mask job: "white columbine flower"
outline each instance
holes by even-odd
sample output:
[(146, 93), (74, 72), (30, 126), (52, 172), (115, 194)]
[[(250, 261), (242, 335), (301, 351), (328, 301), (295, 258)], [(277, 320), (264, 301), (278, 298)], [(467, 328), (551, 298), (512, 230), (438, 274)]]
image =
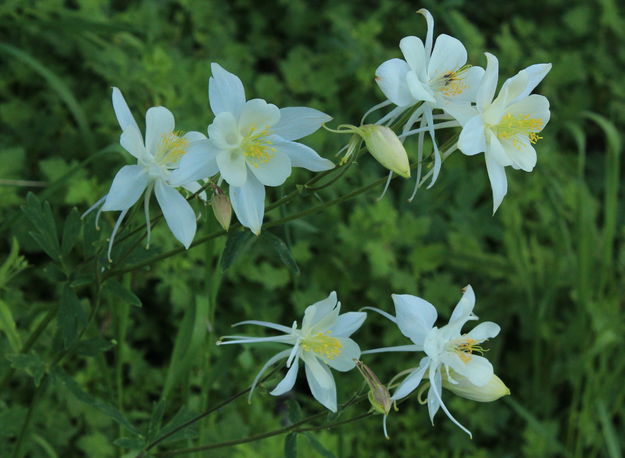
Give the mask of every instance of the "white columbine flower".
[(359, 329), (366, 317), (365, 312), (350, 312), (339, 315), (340, 307), (336, 293), (332, 292), (327, 298), (306, 308), (301, 328), (297, 329), (297, 322), (294, 322), (292, 327), (261, 321), (244, 321), (233, 325), (251, 324), (263, 326), (283, 332), (283, 336), (269, 337), (224, 336), (218, 345), (245, 343), (270, 342), (284, 343), (293, 347), (277, 353), (265, 364), (254, 380), (250, 392), (250, 396), (263, 373), (273, 364), (282, 359), (287, 359), (286, 365), (289, 369), (286, 375), (270, 394), (277, 396), (281, 395), (292, 389), (296, 380), (300, 359), (304, 363), (307, 380), (313, 396), (323, 405), (333, 412), (337, 412), (336, 387), (330, 368), (343, 372), (353, 369), (360, 355), (360, 348), (349, 336)]
[(123, 219), (128, 211), (144, 193), (144, 209), (147, 226), (149, 246), (150, 230), (149, 201), (153, 190), (166, 221), (173, 234), (187, 249), (190, 245), (196, 232), (196, 215), (188, 202), (175, 188), (179, 186), (194, 192), (200, 188), (193, 180), (181, 180), (174, 186), (170, 180), (173, 171), (179, 168), (181, 158), (195, 147), (197, 141), (205, 140), (206, 136), (198, 132), (189, 132), (185, 134), (175, 130), (175, 122), (173, 114), (165, 107), (150, 107), (146, 113), (146, 129), (145, 140), (123, 96), (118, 88), (114, 87), (112, 97), (114, 111), (122, 131), (120, 142), (121, 146), (138, 160), (136, 165), (126, 165), (119, 170), (114, 179), (108, 194), (97, 202), (87, 213), (102, 203), (101, 211), (121, 211), (110, 238), (108, 253), (109, 259), (115, 235)]
[(313, 149), (293, 141), (311, 134), (320, 128), (322, 124), (333, 118), (313, 108), (299, 107), (280, 108), (261, 99), (246, 100), (243, 85), (240, 79), (214, 62), (211, 67), (213, 76), (209, 80), (209, 100), (215, 119), (208, 128), (209, 140), (202, 142), (203, 149), (183, 158), (182, 165), (187, 170), (175, 175), (174, 180), (197, 180), (220, 172), (222, 177), (230, 186), (230, 196), (233, 208), (240, 222), (258, 235), (261, 229), (264, 212), (265, 186), (280, 186), (291, 173), (291, 167), (302, 167), (312, 171), (324, 171), (335, 167), (332, 162), (319, 156)]
[(419, 365), (405, 378), (392, 395), (392, 399), (396, 401), (407, 396), (416, 389), (424, 377), (429, 379), (430, 385), (427, 397), (428, 410), (431, 422), (440, 407), (453, 422), (470, 435), (472, 434), (454, 418), (443, 403), (442, 398), (443, 376), (450, 385), (460, 383), (452, 377), (455, 373), (463, 377), (463, 384), (466, 380), (478, 388), (491, 383), (494, 374), (492, 365), (487, 359), (476, 354), (484, 351), (480, 344), (486, 340), (495, 337), (500, 331), (500, 326), (492, 322), (482, 322), (466, 334), (461, 334), (461, 330), (467, 321), (479, 319), (472, 313), (475, 302), (475, 296), (470, 284), (464, 290), (464, 294), (456, 306), (447, 325), (440, 328), (433, 326), (438, 316), (435, 307), (427, 301), (412, 295), (392, 295), (396, 311), (395, 317), (377, 309), (371, 308), (396, 323), (402, 333), (413, 341), (412, 345), (376, 349), (363, 352), (363, 354), (399, 351), (424, 351), (427, 355), (421, 359)]
[[(390, 59), (379, 66), (375, 73), (377, 83), (388, 100), (398, 106), (383, 119), (392, 120), (417, 103), (422, 103), (415, 111), (403, 128), (402, 137), (419, 132), (419, 142), (418, 161), (422, 159), (423, 136), (427, 130), (430, 134), (434, 148), (434, 167), (430, 186), (436, 181), (442, 163), (441, 156), (438, 150), (434, 132), (436, 128), (451, 127), (461, 125), (472, 115), (471, 104), (475, 99), (479, 83), (484, 73), (483, 68), (467, 65), (467, 51), (460, 41), (446, 34), (439, 35), (432, 46), (434, 22), (430, 13), (424, 9), (417, 11), (425, 16), (428, 28), (425, 44), (417, 37), (411, 35), (400, 40), (400, 47), (405, 59)], [(434, 124), (433, 110), (441, 109), (458, 121)], [(419, 130), (409, 130), (421, 118)]]
[(507, 192), (506, 166), (531, 172), (537, 161), (536, 151), (532, 145), (540, 139), (538, 135), (550, 119), (549, 103), (545, 96), (530, 94), (551, 69), (551, 64), (536, 64), (526, 68), (504, 83), (497, 97), (493, 101), (498, 79), (498, 59), (487, 52), (487, 69), (477, 96), (477, 112), (464, 126), (459, 138), (458, 147), (465, 155), (473, 155), (484, 152), (487, 170), (492, 189), (493, 199), (493, 214), (497, 210)]

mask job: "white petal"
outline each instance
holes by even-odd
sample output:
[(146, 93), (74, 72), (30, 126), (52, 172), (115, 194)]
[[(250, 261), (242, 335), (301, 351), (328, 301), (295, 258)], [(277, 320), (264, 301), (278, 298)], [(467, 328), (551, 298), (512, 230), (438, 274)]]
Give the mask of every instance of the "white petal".
[(378, 85), (386, 97), (395, 104), (402, 107), (413, 105), (416, 101), (412, 96), (407, 84), (406, 77), (410, 69), (407, 63), (403, 60), (395, 58), (382, 63), (375, 71), (375, 79)]
[(464, 89), (461, 93), (453, 96), (453, 100), (457, 101), (474, 102), (476, 101), (477, 94), (486, 70), (478, 66), (472, 66), (466, 70), (462, 76), (462, 81), (466, 87)]
[(245, 183), (242, 187), (230, 186), (230, 198), (233, 209), (240, 223), (245, 227), (247, 227), (256, 235), (260, 234), (264, 213), (265, 187), (250, 173)]
[(225, 150), (239, 148), (242, 138), (239, 132), (238, 121), (231, 112), (222, 112), (216, 116), (212, 123), (208, 127), (208, 133), (211, 141), (219, 148)]
[(405, 60), (408, 64), (411, 70), (415, 72), (420, 79), (425, 80), (426, 76), (426, 60), (424, 44), (420, 39), (414, 36), (408, 36), (401, 39), (399, 46), (404, 56)]
[(190, 131), (185, 133), (182, 137), (183, 138), (189, 142), (194, 142), (204, 140), (208, 139), (207, 138), (203, 133), (196, 131)]
[(252, 131), (260, 132), (277, 124), (280, 119), (280, 111), (276, 105), (268, 104), (264, 99), (253, 99), (246, 102), (243, 106), (239, 120), (239, 131), (242, 136), (246, 136)]
[(464, 155), (474, 155), (486, 151), (486, 139), (484, 129), (483, 119), (478, 115), (470, 119), (464, 126), (459, 136), (458, 147)]
[[(324, 362), (332, 368), (341, 372), (345, 372), (353, 369), (356, 365), (355, 360), (360, 359), (361, 351), (358, 345), (352, 339), (341, 337), (339, 339), (342, 345), (340, 354), (332, 359), (319, 356)], [(332, 333), (329, 337), (336, 337)]]
[(432, 91), (427, 84), (422, 82), (414, 71), (410, 71), (406, 76), (407, 85), (411, 94), (415, 101), (424, 101), (432, 103), (436, 103), (436, 100)]
[[(525, 73), (527, 77), (526, 84), (524, 88), (514, 99), (510, 100), (511, 104), (528, 96), (533, 90), (544, 78), (551, 69), (553, 64), (547, 63), (543, 64), (534, 64), (519, 72), (520, 73)], [(505, 88), (508, 82), (507, 82), (502, 86), (502, 90)]]
[(166, 221), (174, 237), (184, 245), (188, 249), (194, 237), (196, 230), (196, 216), (190, 205), (174, 188), (167, 185), (161, 180), (157, 180), (155, 184), (155, 194)]
[(124, 98), (121, 92), (117, 87), (113, 87), (112, 96), (112, 101), (115, 114), (122, 131), (124, 131), (129, 128), (132, 128), (140, 132), (140, 130)]
[(467, 52), (463, 44), (457, 39), (446, 34), (442, 34), (437, 37), (428, 66), (428, 76), (430, 80), (438, 79), (445, 74), (457, 70), (466, 64), (467, 58)]
[(367, 354), (381, 353), (392, 352), (410, 352), (423, 351), (423, 345), (403, 345), (401, 346), (386, 347), (362, 351), (361, 353), (362, 355)]
[(537, 119), (541, 121), (539, 129), (533, 129), (532, 132), (540, 132), (550, 120), (550, 105), (548, 99), (541, 95), (533, 94), (518, 101), (508, 106), (506, 111), (513, 116), (528, 116), (533, 119)]
[(518, 99), (519, 95), (523, 93), (528, 84), (528, 73), (520, 72), (516, 75), (506, 80), (502, 86), (498, 97), (502, 97), (505, 99), (504, 104), (506, 106), (510, 104), (513, 100)]
[(434, 372), (431, 367), (429, 374), (430, 384), (427, 397), (428, 405), (428, 411), (432, 425), (434, 423), (433, 419), (435, 415), (439, 409), (442, 403), (442, 379), (440, 371), (436, 371)]
[(496, 212), (507, 192), (507, 180), (504, 167), (499, 164), (490, 154), (486, 154), (485, 157), (488, 175), (492, 189), (493, 199), (493, 214)]
[(430, 303), (418, 297), (405, 294), (404, 295), (392, 294), (392, 298), (395, 305), (397, 324), (403, 334), (410, 339), (417, 345), (422, 345), (428, 333), (432, 328), (437, 317), (437, 313), (435, 307)]
[(292, 349), (288, 349), (280, 352), (268, 360), (256, 376), (251, 386), (249, 395), (248, 396), (248, 402), (250, 402), (252, 395), (257, 384), (260, 379), (269, 367), (281, 359), (287, 358)]
[(245, 157), (241, 151), (236, 149), (222, 151), (216, 155), (216, 162), (222, 176), (230, 186), (239, 187), (245, 185), (248, 179), (247, 167)]
[(449, 320), (449, 322), (461, 321), (466, 322), (472, 315), (476, 300), (474, 291), (470, 285), (467, 285), (464, 289), (463, 295), (455, 307)]
[(449, 98), (438, 98), (437, 101), (438, 107), (454, 118), (462, 127), (465, 124), (479, 113), (469, 102), (460, 102), (462, 103), (455, 102), (456, 98), (450, 100)]
[(489, 382), (494, 373), (492, 364), (484, 357), (477, 355), (471, 355), (469, 360), (465, 365), (462, 375), (466, 377), (471, 383), (477, 386), (483, 386)]
[(496, 57), (489, 53), (485, 53), (487, 60), (487, 66), (476, 96), (477, 108), (482, 111), (492, 102), (496, 89), (498, 78), (498, 61)]
[(499, 325), (493, 322), (483, 322), (479, 324), (468, 333), (466, 336), (477, 341), (481, 342), (490, 338), (496, 337), (499, 333), (501, 329)]
[(140, 159), (145, 157), (147, 153), (141, 133), (136, 127), (132, 126), (128, 126), (122, 133), (120, 137), (120, 143), (123, 148), (136, 158)]
[(116, 175), (114, 179), (103, 206), (103, 211), (112, 211), (125, 210), (132, 206), (139, 198), (147, 186), (149, 179), (144, 168), (138, 165), (128, 165), (121, 168)]
[(272, 128), (272, 133), (281, 137), (286, 140), (296, 140), (307, 136), (315, 132), (325, 123), (329, 122), (333, 118), (328, 115), (316, 109), (305, 107), (287, 107), (280, 109), (280, 121)]
[(271, 395), (275, 396), (279, 396), (291, 390), (295, 383), (297, 376), (299, 368), (299, 358), (296, 357), (293, 362), (293, 363), (285, 376), (279, 383), (270, 393)]
[(240, 79), (235, 75), (225, 70), (217, 63), (211, 63), (212, 77), (209, 78), (209, 101), (211, 109), (216, 117), (221, 112), (230, 112), (237, 118), (245, 102), (245, 94), (243, 85)]
[(305, 363), (306, 375), (308, 383), (314, 398), (324, 406), (333, 412), (337, 412), (336, 389), (334, 380), (330, 370), (327, 366), (321, 363), (313, 356), (305, 358)]
[(350, 312), (339, 315), (335, 323), (331, 329), (331, 333), (333, 337), (348, 337), (359, 329), (364, 322), (367, 316), (366, 312)]
[(427, 30), (426, 34), (425, 47), (425, 52), (426, 56), (430, 56), (432, 52), (432, 47), (434, 27), (434, 22), (433, 17), (429, 11), (425, 8), (421, 8), (416, 12), (423, 15), (426, 20)]
[(334, 324), (337, 319), (340, 310), (337, 306), (338, 303), (336, 291), (332, 291), (327, 297), (307, 307), (304, 312), (304, 317), (302, 323), (302, 330), (307, 330), (314, 327), (319, 327), (319, 323), (331, 321), (326, 327), (328, 328)]
[(146, 113), (146, 140), (145, 142), (146, 148), (153, 156), (164, 137), (169, 134), (175, 129), (175, 122), (173, 114), (166, 108), (162, 107), (150, 107)]
[(208, 140), (200, 140), (192, 143), (187, 147), (186, 154), (180, 159), (179, 168), (172, 172), (169, 178), (169, 183), (173, 186), (179, 186), (202, 179), (211, 177), (220, 171), (216, 161), (216, 157), (219, 150)]
[(361, 308), (361, 310), (370, 310), (375, 311), (375, 312), (380, 314), (394, 323), (398, 322), (397, 321), (395, 317), (384, 311), (380, 309), (373, 307), (367, 307), (369, 306)]
[(485, 129), (485, 131), (487, 146), (485, 153), (496, 163), (503, 167), (508, 166), (513, 164), (508, 154), (502, 143), (492, 129)]
[(537, 160), (537, 155), (534, 148), (526, 136), (516, 138), (516, 143), (514, 140), (510, 139), (502, 141), (502, 144), (506, 152), (506, 155), (510, 158), (512, 167), (515, 169), (520, 169), (530, 173), (536, 164)]
[(291, 162), (289, 156), (283, 151), (276, 147), (274, 151), (271, 152), (271, 158), (265, 161), (255, 161), (250, 158), (246, 158), (249, 169), (264, 186), (278, 186), (284, 183), (284, 181), (291, 175)]
[(392, 395), (391, 399), (396, 401), (401, 399), (407, 396), (415, 390), (418, 386), (423, 378), (425, 372), (428, 368), (428, 366), (430, 359), (427, 357), (421, 359), (419, 366), (405, 378)]
[(335, 167), (333, 162), (321, 156), (311, 148), (300, 143), (275, 138), (274, 146), (287, 154), (290, 158), (292, 167), (301, 167), (311, 171), (317, 172), (329, 170)]
[(239, 322), (232, 325), (232, 327), (246, 324), (250, 324), (262, 326), (277, 330), (282, 332), (289, 333), (293, 330), (286, 326), (274, 323), (264, 321), (250, 320)]

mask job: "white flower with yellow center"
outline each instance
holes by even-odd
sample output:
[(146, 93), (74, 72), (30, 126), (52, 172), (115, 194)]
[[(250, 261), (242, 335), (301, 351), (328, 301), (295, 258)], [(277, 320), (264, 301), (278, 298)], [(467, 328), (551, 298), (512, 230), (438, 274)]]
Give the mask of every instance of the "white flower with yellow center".
[(487, 170), (492, 189), (493, 199), (493, 213), (497, 210), (507, 192), (506, 166), (531, 172), (536, 164), (537, 156), (533, 145), (542, 137), (538, 136), (550, 119), (549, 103), (545, 96), (530, 93), (542, 80), (551, 69), (551, 64), (536, 64), (526, 68), (504, 83), (497, 97), (493, 101), (498, 79), (498, 59), (487, 52), (487, 69), (477, 96), (477, 110), (464, 126), (459, 138), (458, 147), (465, 155), (473, 155), (484, 152)]
[[(487, 359), (477, 354), (485, 352), (480, 343), (496, 336), (500, 331), (500, 326), (492, 322), (482, 322), (467, 334), (461, 334), (461, 330), (467, 321), (479, 319), (473, 313), (475, 298), (472, 288), (469, 284), (464, 290), (464, 294), (456, 306), (447, 325), (440, 328), (433, 326), (438, 316), (434, 306), (421, 298), (410, 295), (392, 295), (396, 311), (395, 318), (382, 310), (371, 308), (396, 323), (402, 333), (412, 341), (413, 345), (408, 345), (364, 351), (363, 354), (404, 351), (424, 351), (427, 355), (421, 359), (418, 367), (411, 371), (392, 394), (392, 401), (402, 399), (414, 391), (425, 377), (429, 379), (430, 386), (427, 397), (428, 410), (431, 422), (440, 407), (453, 422), (470, 435), (472, 434), (452, 416), (442, 401), (442, 387), (449, 384), (465, 386), (467, 382), (476, 387), (482, 387), (492, 383), (494, 374), (492, 365)], [(458, 380), (454, 379), (454, 374), (459, 374)]]
[[(419, 132), (419, 144), (418, 159), (420, 163), (423, 153), (423, 137), (426, 131), (431, 135), (434, 149), (434, 167), (430, 186), (436, 181), (442, 162), (435, 138), (435, 129), (463, 125), (472, 114), (471, 104), (475, 99), (484, 68), (467, 65), (467, 51), (460, 41), (446, 34), (439, 35), (433, 46), (433, 36), (434, 22), (430, 13), (424, 9), (417, 11), (425, 16), (428, 28), (425, 43), (420, 38), (413, 36), (404, 37), (399, 43), (404, 59), (390, 59), (379, 66), (375, 73), (375, 79), (388, 101), (398, 106), (379, 122), (396, 119), (399, 115), (417, 104), (421, 103), (404, 126), (401, 138)], [(434, 125), (434, 109), (443, 110), (457, 121), (446, 121)], [(420, 119), (419, 129), (409, 130)]]
[(294, 346), (273, 356), (263, 367), (254, 380), (250, 393), (250, 398), (257, 383), (267, 369), (281, 359), (287, 359), (286, 365), (289, 369), (286, 375), (270, 394), (278, 396), (290, 391), (295, 383), (299, 368), (299, 361), (304, 362), (307, 381), (313, 395), (320, 403), (333, 412), (337, 411), (336, 387), (330, 368), (343, 372), (353, 370), (360, 355), (360, 348), (350, 337), (363, 323), (366, 317), (365, 312), (350, 312), (339, 315), (341, 304), (337, 300), (336, 292), (332, 292), (327, 298), (306, 308), (301, 328), (297, 328), (297, 321), (291, 327), (262, 321), (244, 321), (233, 325), (251, 324), (258, 325), (284, 332), (283, 336), (269, 337), (223, 336), (217, 345), (246, 343), (277, 342)]
[(313, 149), (293, 141), (311, 134), (333, 118), (317, 110), (305, 107), (280, 108), (261, 99), (246, 100), (243, 84), (240, 79), (217, 64), (212, 63), (212, 76), (209, 80), (209, 102), (216, 119), (208, 128), (209, 140), (203, 142), (203, 149), (183, 158), (181, 169), (186, 169), (175, 176), (176, 180), (200, 179), (220, 172), (222, 177), (230, 186), (230, 196), (233, 208), (241, 224), (249, 228), (256, 234), (260, 233), (264, 212), (265, 186), (279, 186), (290, 176), (292, 167), (302, 167), (312, 171), (324, 171), (335, 167), (332, 162), (319, 156)]
[(175, 130), (175, 122), (173, 114), (165, 107), (152, 107), (146, 111), (146, 132), (144, 140), (139, 128), (119, 89), (114, 86), (112, 96), (113, 106), (118, 122), (122, 130), (120, 141), (121, 146), (138, 160), (136, 165), (126, 165), (119, 170), (114, 179), (108, 194), (94, 205), (88, 212), (103, 203), (100, 211), (121, 211), (110, 238), (108, 254), (109, 258), (116, 232), (129, 209), (130, 209), (144, 193), (144, 209), (148, 233), (148, 246), (150, 235), (149, 201), (153, 190), (165, 219), (174, 236), (188, 249), (196, 232), (196, 216), (188, 201), (174, 188), (181, 187), (193, 192), (199, 189), (197, 182), (187, 179), (172, 185), (171, 176), (180, 167), (180, 160), (187, 152), (191, 151), (207, 137), (199, 132), (189, 132), (185, 134)]

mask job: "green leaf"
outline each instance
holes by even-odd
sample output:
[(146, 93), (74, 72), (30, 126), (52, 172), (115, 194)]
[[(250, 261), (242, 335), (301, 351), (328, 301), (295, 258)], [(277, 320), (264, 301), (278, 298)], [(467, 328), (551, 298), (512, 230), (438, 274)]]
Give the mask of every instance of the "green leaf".
[(292, 254), (290, 249), (286, 243), (279, 237), (269, 232), (264, 232), (261, 236), (264, 242), (268, 245), (277, 253), (279, 258), (294, 275), (297, 275), (301, 272)]
[(233, 231), (229, 232), (224, 250), (222, 255), (221, 264), (222, 271), (226, 271), (239, 255), (249, 248), (251, 241), (256, 239), (254, 235), (248, 230), (242, 230), (238, 231)]
[(57, 231), (50, 205), (47, 201), (42, 205), (38, 198), (31, 192), (27, 194), (26, 204), (22, 206), (22, 210), (34, 229), (28, 233), (42, 249), (54, 260), (58, 260), (61, 255), (61, 248), (59, 243)]
[(140, 450), (146, 445), (146, 441), (141, 439), (135, 438), (122, 437), (117, 439), (113, 441), (114, 445), (122, 448), (134, 450)]
[(297, 433), (290, 433), (285, 437), (284, 450), (284, 454), (285, 458), (297, 458)]
[(306, 431), (305, 435), (309, 441), (313, 449), (320, 455), (326, 458), (336, 458), (334, 454), (325, 448), (316, 438), (312, 433)]
[(147, 431), (147, 441), (151, 442), (158, 432), (160, 427), (165, 410), (165, 400), (160, 400), (154, 404)]
[(82, 221), (76, 208), (73, 208), (64, 222), (61, 250), (62, 248), (62, 253), (65, 257), (70, 252), (76, 243), (80, 235), (82, 225)]
[(116, 280), (114, 279), (110, 279), (104, 284), (104, 289), (123, 301), (128, 304), (137, 307), (141, 307), (142, 305), (141, 300), (129, 289)]
[(4, 301), (0, 300), (0, 331), (4, 332), (6, 336), (12, 351), (19, 352), (22, 346), (21, 338), (18, 332), (9, 306)]
[(66, 349), (75, 342), (82, 329), (87, 323), (87, 318), (80, 300), (72, 289), (67, 285), (65, 285), (62, 293), (57, 321), (57, 327), (62, 337), (64, 346)]
[(24, 371), (33, 378), (36, 386), (40, 386), (39, 385), (45, 372), (45, 363), (38, 355), (32, 354), (19, 354), (17, 355), (10, 355), (8, 358), (13, 368)]
[[(157, 440), (166, 435), (183, 424), (196, 417), (197, 414), (188, 410), (183, 406), (165, 426), (159, 432), (153, 440)], [(197, 436), (197, 424), (193, 423), (187, 427), (180, 430), (160, 443), (163, 444), (184, 439), (190, 439)]]
[(300, 421), (303, 417), (302, 409), (299, 403), (296, 400), (292, 399), (287, 401), (288, 411), (288, 418), (291, 423), (296, 423)]
[(76, 352), (81, 355), (90, 357), (109, 350), (115, 346), (115, 343), (108, 340), (97, 337), (95, 338), (81, 340), (78, 344), (76, 348)]
[(62, 385), (78, 400), (98, 410), (106, 415), (123, 427), (130, 433), (140, 438), (143, 438), (140, 430), (133, 426), (119, 410), (111, 404), (95, 397), (85, 391), (70, 377), (64, 372), (57, 368), (52, 373), (53, 377)]

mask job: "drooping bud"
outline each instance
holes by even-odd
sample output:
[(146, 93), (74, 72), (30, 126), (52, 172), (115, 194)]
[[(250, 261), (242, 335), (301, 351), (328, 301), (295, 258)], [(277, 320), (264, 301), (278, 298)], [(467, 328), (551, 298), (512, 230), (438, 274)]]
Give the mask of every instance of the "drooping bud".
[(452, 383), (444, 372), (442, 382), (444, 388), (449, 390), (459, 396), (478, 402), (491, 402), (510, 394), (510, 390), (499, 377), (494, 374), (486, 384), (482, 386), (477, 386), (473, 384), (465, 377), (453, 371), (450, 371), (450, 378), (457, 383)]
[(228, 230), (230, 225), (232, 214), (232, 207), (229, 199), (227, 195), (225, 195), (221, 189), (215, 186), (213, 195), (211, 199), (211, 204), (213, 211), (214, 215), (216, 219), (224, 230)]
[[(379, 379), (373, 371), (361, 361), (356, 360), (356, 366), (369, 386), (370, 390), (368, 394), (368, 398), (371, 404), (373, 411), (384, 415), (383, 422), (383, 427), (385, 438), (390, 439), (387, 432), (386, 421), (387, 417), (394, 403), (387, 387), (381, 383)], [(394, 410), (398, 410), (396, 406)]]
[(363, 139), (371, 155), (384, 167), (405, 178), (410, 178), (410, 167), (407, 154), (403, 144), (393, 130), (385, 126), (369, 124), (358, 127), (356, 131)]

